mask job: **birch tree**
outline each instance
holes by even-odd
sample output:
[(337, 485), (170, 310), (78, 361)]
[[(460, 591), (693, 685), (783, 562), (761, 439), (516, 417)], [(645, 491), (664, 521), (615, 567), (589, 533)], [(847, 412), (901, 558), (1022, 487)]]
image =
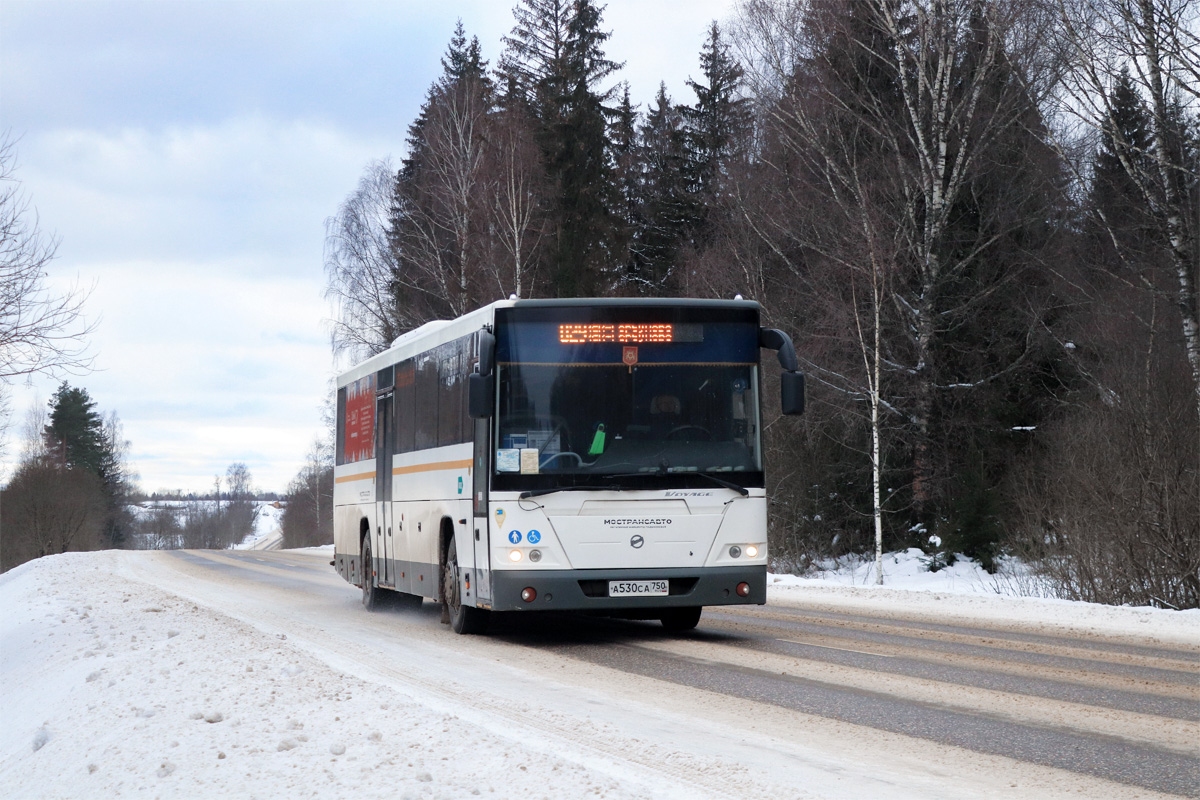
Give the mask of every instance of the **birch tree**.
[[(761, 239), (776, 263), (778, 293), (800, 294), (794, 312), (810, 318), (807, 307), (824, 306), (831, 322), (826, 329), (858, 352), (859, 368), (850, 361), (809, 365), (815, 376), (852, 403), (862, 399), (871, 410), (873, 484), (878, 482), (884, 420), (910, 449), (911, 498), (916, 520), (929, 523), (946, 491), (936, 467), (945, 457), (933, 449), (949, 445), (946, 410), (1019, 370), (1033, 353), (1034, 318), (981, 359), (964, 358), (951, 343), (973, 324), (973, 317), (1003, 298), (1021, 319), (1030, 312), (1016, 287), (1031, 277), (1025, 264), (1036, 263), (1037, 252), (1000, 258), (1004, 247), (1029, 234), (1053, 209), (1022, 202), (1021, 213), (1007, 213), (1003, 203), (978, 204), (981, 187), (1000, 169), (1038, 172), (1007, 158), (1026, 159), (1029, 146), (1005, 153), (1005, 141), (1017, 135), (1036, 142), (1044, 50), (1035, 5), (1027, 2), (960, 3), (914, 2), (747, 3), (742, 8), (759, 16), (738, 26), (739, 48), (754, 69), (788, 68), (790, 74), (750, 76), (755, 85), (778, 91), (779, 101), (763, 107), (764, 152), (760, 160), (778, 196), (743, 207), (745, 225)], [(778, 37), (794, 44), (788, 58), (745, 34), (765, 35), (802, 18), (804, 34)], [(872, 497), (877, 535), (884, 488)]]
[[(1200, 174), (1194, 130), (1189, 133), (1200, 103), (1200, 7), (1190, 0), (1056, 0), (1058, 20), (1070, 58), (1070, 68), (1059, 95), (1061, 115), (1074, 117), (1116, 144), (1114, 151), (1149, 213), (1156, 221), (1175, 285), (1174, 302), (1195, 391), (1195, 410), (1200, 420), (1200, 301), (1197, 290), (1197, 272), (1200, 254), (1197, 250), (1200, 202), (1197, 184)], [(1126, 75), (1149, 111), (1150, 124), (1145, 149), (1126, 139), (1114, 90)], [(1152, 292), (1157, 291), (1151, 278), (1141, 277), (1139, 289)], [(1114, 235), (1113, 244), (1120, 253), (1125, 245)]]
[(490, 282), (494, 280), (499, 298), (514, 294), (519, 297), (536, 296), (546, 228), (547, 181), (526, 109), (520, 106), (502, 110), (493, 116), (490, 123), (489, 149), (486, 165), (490, 221), (495, 232), (496, 254), (491, 263), (485, 266)]
[(489, 109), (482, 85), (477, 80), (467, 79), (433, 90), (423, 118), (423, 152), (411, 176), (402, 176), (397, 187), (399, 214), (394, 240), (398, 244), (396, 281), (401, 304), (428, 305), (428, 318), (460, 316), (475, 305), (474, 281), (480, 270), (479, 237), (485, 233), (482, 177), (485, 148), (484, 130)]
[(390, 235), (390, 222), (395, 184), (395, 171), (389, 159), (381, 159), (368, 165), (355, 189), (340, 206), (336, 215), (327, 220), (324, 256), (326, 283), (325, 297), (333, 304), (333, 314), (331, 335), (334, 353), (345, 353), (355, 360), (384, 351), (402, 332), (415, 326), (414, 321), (397, 303), (394, 288), (397, 262)]

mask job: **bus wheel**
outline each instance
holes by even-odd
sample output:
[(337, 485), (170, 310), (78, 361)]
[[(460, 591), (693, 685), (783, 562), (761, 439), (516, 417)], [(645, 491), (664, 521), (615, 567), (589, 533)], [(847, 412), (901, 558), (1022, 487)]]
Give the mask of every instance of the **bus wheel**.
[(459, 571), (455, 541), (451, 539), (444, 564), (443, 583), (444, 602), (451, 626), (457, 634), (482, 634), (486, 632), (488, 621), (488, 611), (463, 605), (461, 601)]
[(697, 625), (701, 616), (702, 608), (698, 606), (666, 609), (660, 618), (661, 623), (666, 630), (676, 632), (688, 631), (694, 629)]
[(372, 573), (373, 567), (370, 539), (369, 534), (363, 541), (362, 550), (362, 587), (363, 591), (362, 604), (367, 611), (375, 611), (380, 604), (379, 591), (375, 586)]

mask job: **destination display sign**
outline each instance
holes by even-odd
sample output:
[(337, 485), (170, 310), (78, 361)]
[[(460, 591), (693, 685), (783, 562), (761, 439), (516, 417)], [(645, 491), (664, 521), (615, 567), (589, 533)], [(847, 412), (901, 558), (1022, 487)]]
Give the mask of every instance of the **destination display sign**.
[(686, 342), (703, 342), (703, 325), (696, 324), (646, 323), (563, 323), (558, 325), (559, 343), (564, 344), (587, 344), (606, 343), (639, 344)]

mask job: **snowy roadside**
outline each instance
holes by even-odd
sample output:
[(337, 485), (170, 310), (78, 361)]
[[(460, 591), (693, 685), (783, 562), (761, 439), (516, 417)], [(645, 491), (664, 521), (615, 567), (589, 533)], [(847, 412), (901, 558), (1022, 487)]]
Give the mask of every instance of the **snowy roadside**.
[[(4, 687), (0, 732), (0, 783), (7, 798), (142, 797), (464, 797), (482, 794), (507, 797), (660, 796), (666, 786), (648, 786), (567, 761), (474, 727), (391, 689), (343, 674), (290, 644), (283, 635), (271, 637), (221, 613), (119, 576), (119, 553), (79, 553), (36, 560), (0, 576), (0, 644), (0, 681)], [(382, 713), (390, 721), (386, 727), (369, 721)]]
[(768, 604), (835, 612), (840, 611), (884, 618), (946, 623), (960, 622), (978, 627), (1036, 629), (1041, 633), (1112, 639), (1135, 639), (1140, 643), (1180, 644), (1200, 648), (1200, 610), (1175, 611), (1145, 607), (1118, 607), (1038, 597), (1013, 596), (1003, 578), (990, 575), (973, 562), (962, 560), (933, 574), (925, 569), (920, 550), (885, 554), (885, 586), (875, 586), (873, 562), (855, 562), (826, 571), (815, 579), (777, 573), (769, 576)]

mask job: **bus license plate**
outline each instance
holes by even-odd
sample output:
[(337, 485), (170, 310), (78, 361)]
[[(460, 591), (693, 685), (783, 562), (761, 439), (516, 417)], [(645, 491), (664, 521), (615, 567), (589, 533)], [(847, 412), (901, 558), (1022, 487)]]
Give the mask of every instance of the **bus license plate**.
[(609, 597), (630, 596), (663, 596), (668, 595), (668, 580), (650, 580), (646, 581), (609, 581)]

